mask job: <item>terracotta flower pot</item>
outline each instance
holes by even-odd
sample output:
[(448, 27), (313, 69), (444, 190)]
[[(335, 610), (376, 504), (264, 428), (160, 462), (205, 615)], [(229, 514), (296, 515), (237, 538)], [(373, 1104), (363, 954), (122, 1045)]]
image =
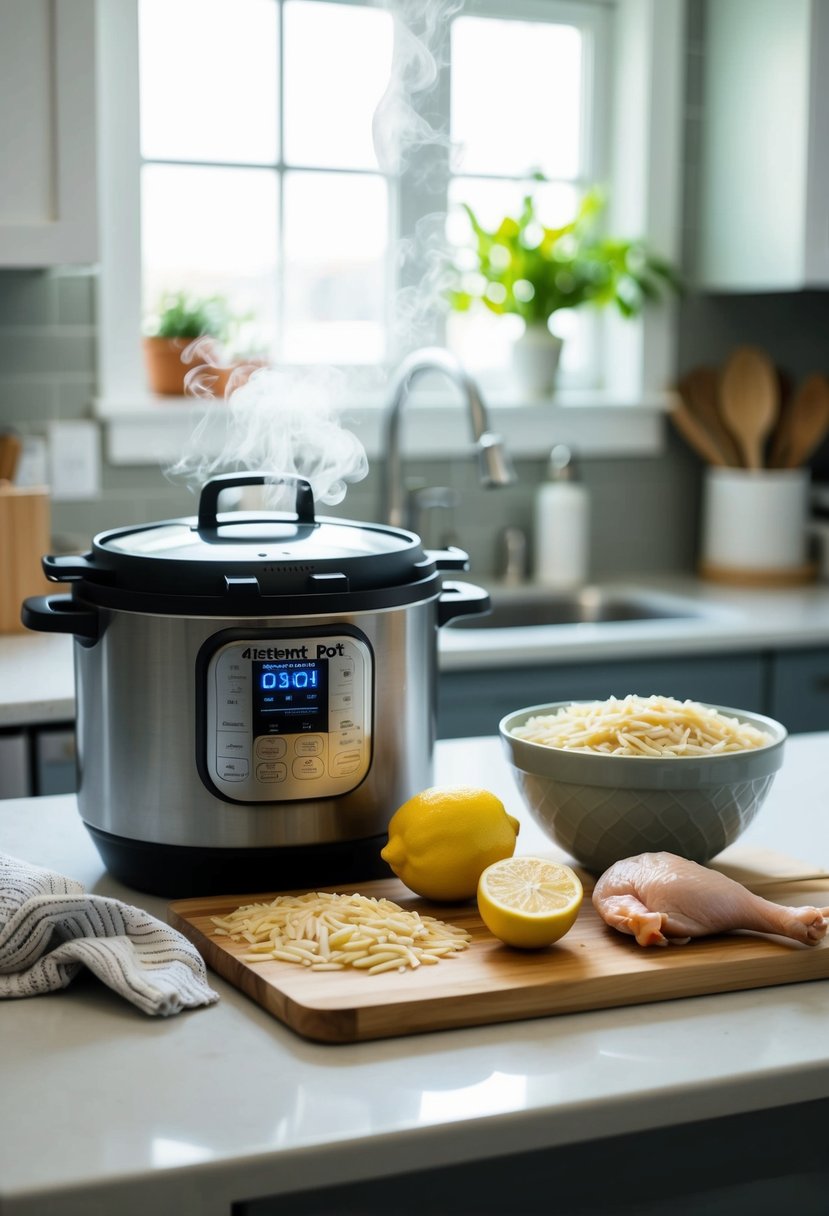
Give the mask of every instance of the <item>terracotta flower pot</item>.
[(161, 396), (183, 396), (185, 391), (184, 382), (185, 374), (205, 361), (203, 356), (193, 354), (188, 362), (183, 361), (184, 352), (192, 345), (194, 340), (189, 338), (173, 338), (147, 337), (143, 342), (145, 361), (151, 391)]
[[(160, 396), (182, 396), (186, 395), (224, 399), (229, 387), (232, 392), (246, 383), (252, 373), (268, 361), (261, 359), (253, 359), (224, 367), (218, 363), (219, 352), (216, 347), (211, 348), (208, 339), (200, 341), (186, 361), (182, 358), (186, 350), (195, 343), (193, 339), (165, 338), (144, 338), (145, 361), (151, 390)], [(197, 373), (185, 387), (185, 378), (193, 371)]]

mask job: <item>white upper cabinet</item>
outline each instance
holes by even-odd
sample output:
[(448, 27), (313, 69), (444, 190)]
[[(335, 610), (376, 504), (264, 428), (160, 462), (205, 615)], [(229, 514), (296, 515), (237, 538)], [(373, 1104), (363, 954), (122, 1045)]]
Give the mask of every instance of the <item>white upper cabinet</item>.
[(706, 5), (703, 89), (703, 108), (698, 285), (706, 289), (758, 292), (829, 286), (829, 4), (824, 0), (714, 0)]
[(95, 99), (95, 0), (0, 0), (0, 267), (42, 267), (93, 262), (98, 258)]

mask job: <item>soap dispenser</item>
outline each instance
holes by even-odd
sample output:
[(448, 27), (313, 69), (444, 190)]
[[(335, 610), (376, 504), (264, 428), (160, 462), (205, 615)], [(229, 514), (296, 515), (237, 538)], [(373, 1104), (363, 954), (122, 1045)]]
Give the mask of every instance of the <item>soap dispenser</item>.
[(553, 446), (548, 462), (547, 479), (539, 488), (535, 502), (534, 561), (535, 578), (541, 585), (564, 590), (580, 586), (586, 581), (588, 569), (589, 533), (589, 499), (586, 489), (579, 479), (572, 452), (565, 444)]

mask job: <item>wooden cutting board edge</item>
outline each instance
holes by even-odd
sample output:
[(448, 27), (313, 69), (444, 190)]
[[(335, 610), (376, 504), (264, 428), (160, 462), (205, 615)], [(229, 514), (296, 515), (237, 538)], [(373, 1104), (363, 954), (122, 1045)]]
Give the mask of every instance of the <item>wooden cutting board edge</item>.
[[(586, 890), (585, 904), (575, 927), (561, 944), (545, 952), (519, 953), (494, 942), (476, 920), (474, 907), (459, 909), (454, 917), (444, 908), (438, 914), (473, 929), (473, 944), (469, 952), (424, 971), (383, 978), (360, 975), (357, 990), (341, 981), (347, 972), (312, 974), (320, 989), (318, 996), (309, 994), (307, 970), (277, 963), (250, 965), (235, 957), (229, 939), (210, 937), (204, 899), (179, 900), (168, 908), (168, 922), (194, 943), (209, 967), (302, 1037), (321, 1043), (340, 1044), (670, 1000), (829, 978), (829, 944), (808, 948), (751, 933), (700, 939), (685, 946), (645, 951), (634, 942), (604, 925), (593, 909)], [(766, 897), (793, 903), (811, 902), (810, 893), (822, 889), (821, 905), (826, 903), (826, 882), (807, 882), (763, 887)], [(615, 960), (614, 968), (604, 974), (572, 975), (581, 948), (591, 957), (591, 943)], [(402, 886), (396, 891), (393, 879), (364, 884), (367, 894), (376, 893), (419, 907)], [(222, 897), (220, 904), (227, 908), (273, 898), (269, 896)], [(556, 958), (571, 978), (555, 976)], [(505, 967), (506, 981), (498, 974)]]

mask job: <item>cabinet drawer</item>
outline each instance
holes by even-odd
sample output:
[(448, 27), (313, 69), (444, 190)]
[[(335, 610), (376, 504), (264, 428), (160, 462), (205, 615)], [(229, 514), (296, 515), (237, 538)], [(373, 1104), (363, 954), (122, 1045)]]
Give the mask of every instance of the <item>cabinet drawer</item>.
[(829, 650), (823, 648), (776, 654), (771, 657), (770, 702), (769, 714), (784, 724), (791, 733), (825, 730), (829, 729)]
[(0, 799), (26, 797), (32, 793), (31, 787), (28, 742), (26, 734), (21, 730), (0, 731)]

